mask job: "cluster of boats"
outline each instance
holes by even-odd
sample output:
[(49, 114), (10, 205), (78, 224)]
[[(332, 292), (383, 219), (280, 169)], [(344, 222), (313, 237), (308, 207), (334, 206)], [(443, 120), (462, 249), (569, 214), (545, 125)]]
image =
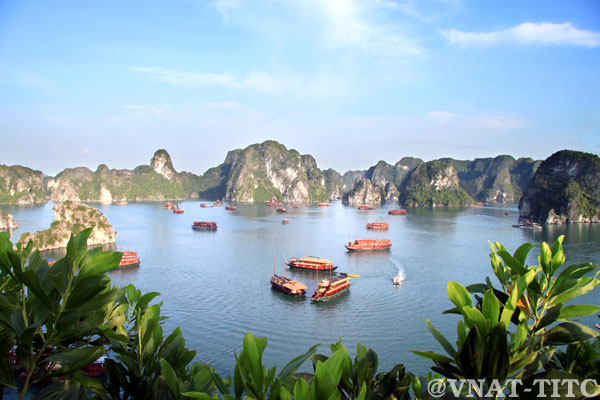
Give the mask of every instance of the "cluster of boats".
[(178, 207), (178, 205), (170, 203), (171, 202), (166, 202), (165, 204), (165, 208), (172, 210), (173, 213), (176, 214), (182, 214), (184, 213), (184, 209)]
[(530, 220), (527, 220), (519, 222), (519, 224), (514, 224), (513, 227), (524, 228), (529, 228), (542, 229), (543, 227), (542, 225), (536, 222), (528, 221)]

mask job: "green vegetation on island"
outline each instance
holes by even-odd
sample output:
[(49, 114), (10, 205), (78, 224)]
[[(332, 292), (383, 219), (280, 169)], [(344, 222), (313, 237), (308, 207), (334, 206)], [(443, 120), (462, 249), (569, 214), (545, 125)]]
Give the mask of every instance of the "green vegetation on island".
[(600, 159), (597, 155), (574, 151), (563, 150), (554, 154), (541, 163), (534, 176), (529, 183), (519, 203), (519, 218), (544, 223), (591, 222), (600, 222)]
[(24, 244), (31, 241), (36, 249), (42, 250), (67, 247), (68, 240), (72, 235), (77, 234), (88, 227), (93, 228), (88, 241), (90, 245), (94, 245), (114, 243), (116, 238), (116, 232), (103, 214), (98, 209), (79, 203), (68, 201), (54, 206), (54, 220), (48, 229), (32, 233), (27, 232), (22, 234), (19, 242)]
[[(7, 233), (0, 234), (0, 385), (18, 391), (20, 400), (35, 389), (39, 399), (75, 398), (124, 399), (176, 399), (339, 400), (428, 399), (429, 383), (443, 382), (446, 390), (435, 395), (496, 398), (517, 378), (521, 383), (513, 394), (523, 398), (537, 398), (547, 389), (537, 383), (542, 379), (558, 379), (558, 384), (551, 389), (561, 398), (581, 399), (600, 395), (600, 388), (592, 383), (600, 380), (600, 333), (576, 320), (600, 312), (598, 305), (572, 304), (573, 300), (593, 290), (599, 284), (597, 266), (587, 262), (566, 267), (561, 237), (551, 246), (541, 243), (537, 265), (527, 266), (526, 260), (534, 245), (526, 242), (512, 254), (498, 242), (491, 246), (490, 261), (497, 284), (487, 277), (483, 283), (466, 286), (450, 281), (447, 287), (448, 297), (455, 307), (445, 312), (459, 315), (456, 340), (447, 339), (425, 318), (425, 325), (446, 354), (420, 350), (412, 351), (436, 364), (427, 376), (417, 377), (399, 363), (389, 371), (379, 372), (376, 352), (359, 344), (352, 360), (341, 340), (329, 347), (330, 355), (316, 353), (319, 345), (313, 346), (281, 368), (263, 366), (262, 358), (268, 339), (246, 334), (241, 352), (235, 354), (234, 375), (223, 378), (211, 365), (193, 362), (196, 352), (187, 349), (180, 328), (164, 335), (160, 303), (156, 303), (157, 292), (143, 294), (131, 284), (121, 289), (112, 285), (107, 273), (119, 264), (121, 253), (86, 249), (90, 228), (70, 238), (65, 257), (50, 267), (32, 244), (12, 246)], [(109, 356), (104, 362), (108, 375), (102, 380), (87, 375), (83, 368), (102, 356)], [(310, 359), (313, 373), (297, 372)], [(454, 388), (450, 380), (470, 380)]]
[(0, 164), (0, 204), (29, 204), (46, 202), (46, 195), (44, 189), (42, 172), (18, 165), (12, 166), (8, 166)]
[(456, 171), (452, 165), (438, 161), (432, 161), (419, 165), (409, 176), (400, 196), (400, 202), (407, 206), (466, 206), (474, 203), (473, 199), (460, 187)]

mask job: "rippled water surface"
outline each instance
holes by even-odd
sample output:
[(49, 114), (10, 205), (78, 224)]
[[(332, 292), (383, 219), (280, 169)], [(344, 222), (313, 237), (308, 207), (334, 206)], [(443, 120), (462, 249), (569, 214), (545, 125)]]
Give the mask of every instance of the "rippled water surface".
[[(282, 365), (317, 342), (323, 344), (321, 351), (328, 354), (328, 346), (340, 337), (352, 354), (358, 342), (377, 350), (381, 370), (387, 370), (397, 363), (404, 363), (408, 370), (420, 374), (426, 373), (430, 363), (410, 353), (410, 349), (442, 351), (426, 329), (423, 319), (428, 317), (451, 341), (455, 340), (456, 317), (441, 312), (452, 307), (446, 295), (447, 281), (454, 280), (466, 285), (482, 281), (492, 274), (489, 262), (489, 241), (498, 241), (513, 251), (523, 242), (553, 241), (561, 234), (567, 235), (564, 243), (568, 264), (587, 261), (599, 262), (600, 227), (588, 225), (549, 227), (540, 230), (512, 228), (518, 216), (517, 208), (409, 209), (407, 216), (391, 216), (386, 213), (392, 206), (370, 211), (362, 211), (335, 202), (329, 207), (302, 207), (288, 210), (289, 225), (281, 225), (282, 216), (266, 205), (237, 204), (237, 212), (226, 211), (224, 207), (200, 208), (198, 202), (179, 203), (186, 213), (175, 215), (158, 203), (131, 203), (127, 206), (99, 206), (117, 231), (117, 249), (138, 251), (141, 261), (141, 268), (110, 273), (117, 285), (133, 284), (143, 291), (160, 291), (164, 314), (170, 317), (165, 324), (168, 331), (180, 325), (189, 348), (198, 351), (197, 360), (211, 363), (222, 373), (231, 375), (234, 362), (234, 349), (240, 349), (244, 334), (249, 331), (258, 336), (268, 336), (269, 343), (263, 360), (267, 366)], [(283, 268), (284, 257), (307, 255), (331, 258), (341, 271), (361, 275), (352, 279), (351, 290), (327, 302), (311, 304), (309, 299), (292, 298), (271, 289), (269, 281), (275, 265), (276, 273), (299, 279), (313, 291), (317, 282), (317, 274)], [(20, 227), (13, 235), (13, 241), (24, 232), (46, 229), (53, 220), (52, 203), (39, 207), (2, 207), (17, 219)], [(390, 251), (370, 253), (348, 253), (342, 245), (353, 238), (391, 238), (393, 245)], [(190, 227), (193, 220), (217, 221), (218, 232), (193, 231)], [(364, 229), (369, 221), (389, 221), (389, 232), (374, 232)], [(600, 304), (600, 289), (584, 298), (586, 304)], [(391, 280), (402, 269), (406, 278), (401, 287), (394, 287)], [(536, 263), (537, 250), (533, 250), (530, 263)]]

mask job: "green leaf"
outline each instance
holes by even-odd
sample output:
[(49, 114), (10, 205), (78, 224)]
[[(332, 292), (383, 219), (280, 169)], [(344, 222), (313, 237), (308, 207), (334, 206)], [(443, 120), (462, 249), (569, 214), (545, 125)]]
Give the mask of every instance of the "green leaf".
[(79, 274), (86, 276), (103, 274), (114, 269), (119, 265), (123, 253), (118, 252), (108, 251), (103, 251), (94, 254), (86, 260)]
[(595, 288), (600, 282), (597, 278), (582, 278), (578, 279), (576, 285), (570, 289), (567, 290), (558, 295), (551, 300), (552, 304), (564, 303), (589, 292)]
[(105, 354), (105, 350), (104, 347), (98, 346), (92, 346), (88, 347), (73, 348), (55, 352), (51, 354), (47, 359), (47, 361), (60, 363), (62, 367), (44, 378), (48, 378), (67, 375), (73, 372), (81, 369), (87, 365), (95, 361)]
[(562, 319), (582, 317), (594, 314), (600, 312), (600, 306), (590, 305), (571, 305), (573, 306), (568, 306), (561, 309), (559, 318)]
[(451, 357), (454, 357), (456, 351), (452, 345), (448, 341), (432, 324), (429, 319), (425, 319), (425, 322), (429, 331)]
[(22, 272), (16, 272), (16, 276), (21, 280), (42, 303), (48, 311), (52, 312), (53, 308), (51, 302), (49, 298), (41, 286), (39, 280), (38, 276), (35, 271), (29, 269)]
[(194, 399), (205, 400), (214, 400), (216, 399), (206, 393), (193, 391), (189, 391), (191, 392), (184, 392), (180, 394)]
[(360, 392), (356, 400), (364, 400), (366, 395), (367, 389), (365, 381), (364, 383), (363, 381)]
[(599, 332), (584, 325), (572, 322), (563, 322), (549, 329), (544, 335), (544, 343), (548, 345), (563, 345), (582, 341), (600, 336)]
[(243, 339), (243, 351), (245, 356), (248, 357), (249, 365), (249, 374), (257, 390), (262, 390), (264, 378), (264, 369), (262, 365), (262, 357), (263, 347), (260, 342), (255, 336), (248, 332)]
[(472, 306), (472, 301), (471, 296), (464, 286), (458, 283), (450, 280), (447, 286), (447, 291), (449, 299), (460, 309), (465, 306)]
[(413, 353), (424, 358), (429, 359), (436, 361), (448, 363), (454, 363), (454, 360), (446, 356), (435, 353), (433, 352), (427, 351), (409, 350)]
[(292, 400), (292, 397), (288, 390), (284, 387), (286, 386), (280, 386), (279, 391), (279, 399), (284, 400)]
[(536, 246), (535, 245), (531, 243), (524, 243), (516, 250), (513, 256), (516, 260), (520, 262), (521, 265), (525, 265), (526, 260), (529, 253), (531, 249), (532, 249)]
[(538, 330), (547, 326), (555, 322), (559, 317), (562, 311), (561, 312), (562, 307), (562, 303), (560, 303), (555, 306), (549, 309), (546, 313), (537, 324), (537, 330)]
[(463, 308), (463, 314), (468, 325), (471, 329), (475, 324), (478, 326), (481, 333), (481, 336), (485, 337), (489, 329), (487, 321), (482, 313), (478, 309), (471, 307), (467, 306)]
[(516, 258), (511, 255), (505, 250), (501, 250), (496, 253), (502, 258), (502, 259), (507, 267), (511, 270), (511, 276), (516, 276), (514, 275), (520, 276), (524, 275), (527, 271), (521, 262)]
[(478, 379), (482, 377), (481, 373), (482, 371), (485, 352), (485, 347), (479, 332), (478, 326), (471, 328), (463, 346), (458, 351), (455, 357), (456, 363), (463, 373), (466, 378), (471, 379)]
[(306, 400), (308, 396), (309, 390), (308, 384), (303, 378), (299, 377), (294, 386), (294, 399), (297, 400)]
[(498, 321), (500, 309), (500, 305), (497, 298), (495, 296), (492, 289), (488, 289), (485, 293), (483, 298), (482, 307), (482, 312), (486, 319), (491, 322), (490, 326), (494, 326)]
[(175, 398), (179, 397), (179, 390), (180, 382), (178, 377), (176, 373), (168, 362), (163, 358), (160, 359), (161, 374), (170, 390)]
[(516, 283), (508, 300), (505, 304), (501, 316), (500, 320), (504, 325), (507, 330), (512, 316), (516, 309), (517, 304), (519, 300), (528, 286), (532, 281), (535, 277), (537, 272), (536, 270), (531, 270), (519, 278)]
[(284, 382), (287, 383), (289, 379), (296, 370), (309, 358), (315, 353), (320, 344), (317, 344), (310, 347), (307, 352), (294, 358), (283, 367), (281, 371), (278, 375), (278, 379), (280, 379)]
[(542, 242), (540, 246), (540, 254), (539, 261), (545, 274), (551, 275), (551, 269), (552, 253), (550, 249), (550, 248), (546, 242)]

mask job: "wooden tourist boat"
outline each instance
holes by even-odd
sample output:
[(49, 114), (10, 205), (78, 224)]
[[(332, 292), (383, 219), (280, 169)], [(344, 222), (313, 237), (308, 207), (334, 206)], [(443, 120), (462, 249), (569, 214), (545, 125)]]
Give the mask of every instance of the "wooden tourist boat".
[(289, 224), (289, 219), (285, 218), (283, 219), (282, 220), (282, 224)]
[(344, 246), (350, 251), (367, 251), (382, 250), (386, 250), (390, 248), (392, 244), (390, 240), (386, 239), (375, 240), (373, 239), (358, 239), (349, 242)]
[(326, 202), (325, 202), (318, 203), (318, 206), (321, 207), (329, 207), (330, 205), (330, 203)]
[(281, 202), (277, 201), (277, 198), (275, 197), (274, 196), (271, 200), (267, 201), (265, 201), (265, 204), (272, 207), (281, 207), (283, 204)]
[(217, 223), (215, 222), (201, 221), (193, 221), (192, 228), (192, 229), (197, 230), (217, 230)]
[(372, 223), (368, 223), (366, 226), (367, 229), (378, 230), (388, 230), (389, 226), (387, 222), (370, 222)]
[(238, 209), (236, 208), (238, 207), (229, 205), (224, 208), (229, 211), (234, 211)]
[(208, 208), (208, 207), (207, 203), (201, 203), (200, 206), (202, 208)]
[(275, 210), (279, 213), (286, 213), (286, 209), (282, 207), (280, 207)]
[(291, 268), (294, 268), (306, 270), (323, 271), (332, 271), (338, 268), (329, 260), (323, 259), (309, 256), (301, 258), (293, 258), (285, 263)]
[(120, 201), (115, 204), (121, 206), (128, 205), (128, 202), (124, 200)]
[(318, 283), (317, 288), (311, 297), (311, 301), (315, 302), (322, 301), (328, 299), (345, 291), (349, 289), (350, 283), (350, 277), (346, 276), (334, 276), (322, 280)]
[(392, 209), (394, 210), (389, 210), (388, 213), (390, 215), (406, 215), (406, 210), (404, 209)]
[(172, 209), (173, 213), (178, 214), (182, 214), (184, 213), (184, 209), (178, 208), (176, 207)]
[(132, 251), (123, 251), (119, 266), (116, 267), (115, 270), (131, 268), (135, 267), (139, 267), (140, 263), (139, 257), (138, 256), (136, 252)]
[(374, 209), (373, 206), (367, 205), (359, 205), (358, 208), (360, 210), (372, 210)]
[(304, 296), (308, 288), (303, 284), (295, 280), (274, 274), (272, 275), (271, 282), (272, 288), (287, 294), (292, 295), (300, 296)]
[(172, 209), (174, 205), (172, 203), (168, 202), (166, 202), (164, 207), (168, 209)]
[(224, 203), (220, 200), (216, 200), (213, 205), (216, 206), (220, 206)]

